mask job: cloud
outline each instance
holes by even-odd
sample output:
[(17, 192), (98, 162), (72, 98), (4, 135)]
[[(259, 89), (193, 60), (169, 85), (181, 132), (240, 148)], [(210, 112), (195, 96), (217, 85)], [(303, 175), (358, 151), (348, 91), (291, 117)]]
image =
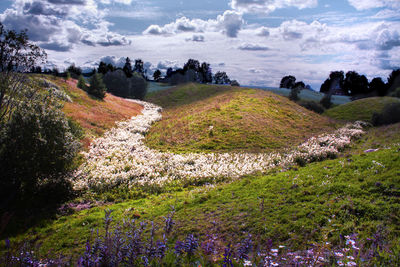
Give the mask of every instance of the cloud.
[(35, 42), (41, 47), (48, 50), (59, 51), (68, 51), (78, 44), (83, 44), (91, 46), (119, 46), (128, 45), (132, 42), (127, 38), (119, 34), (110, 31), (109, 28), (112, 24), (104, 20), (94, 0), (16, 0), (11, 8), (7, 9), (0, 15), (0, 19), (7, 28), (19, 31), (28, 29), (27, 33), (30, 39)]
[(310, 8), (318, 6), (318, 0), (231, 0), (230, 4), (232, 8), (241, 12), (248, 13), (264, 13), (268, 14), (278, 9), (289, 7), (295, 7), (299, 9)]
[(200, 42), (204, 42), (205, 40), (205, 39), (204, 35), (193, 35), (192, 38), (187, 38), (186, 41)]
[(238, 49), (246, 51), (264, 51), (271, 50), (266, 46), (261, 45), (257, 44), (254, 44), (246, 43), (239, 46)]
[(385, 29), (380, 32), (375, 40), (375, 44), (377, 49), (382, 50), (390, 50), (395, 47), (400, 46), (400, 36), (397, 30), (393, 30)]
[(349, 4), (356, 8), (358, 10), (365, 10), (369, 9), (387, 7), (396, 9), (400, 9), (400, 1), (398, 0), (348, 0)]
[(270, 36), (270, 32), (268, 28), (266, 27), (262, 27), (258, 29), (257, 35), (259, 36), (266, 37)]
[(193, 20), (183, 17), (176, 19), (175, 22), (170, 23), (163, 26), (155, 25), (150, 25), (142, 34), (149, 35), (166, 35), (177, 34), (187, 32), (217, 32), (219, 31), (225, 34), (229, 37), (235, 38), (242, 27), (244, 23), (244, 21), (241, 14), (235, 11), (227, 10), (221, 15), (217, 16), (216, 20), (211, 20), (193, 19)]
[(106, 63), (107, 64), (111, 64), (117, 67), (123, 67), (126, 61), (126, 57), (107, 56), (106, 56), (104, 56), (100, 58), (100, 61), (102, 61)]
[(166, 69), (171, 68), (176, 69), (180, 67), (180, 66), (177, 61), (173, 61), (166, 60), (158, 62), (157, 67), (157, 69), (164, 70), (168, 70)]

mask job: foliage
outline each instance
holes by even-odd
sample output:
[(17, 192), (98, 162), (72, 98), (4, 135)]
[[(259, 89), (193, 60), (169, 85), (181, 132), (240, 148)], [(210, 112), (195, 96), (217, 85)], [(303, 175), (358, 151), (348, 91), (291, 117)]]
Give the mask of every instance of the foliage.
[(71, 64), (67, 69), (66, 71), (70, 73), (72, 77), (72, 78), (77, 79), (82, 73), (82, 69), (80, 67), (76, 67), (75, 64)]
[(104, 78), (104, 81), (109, 92), (115, 95), (128, 98), (143, 99), (147, 92), (147, 83), (143, 77), (139, 74), (134, 72), (130, 79), (125, 75), (123, 71), (119, 70), (115, 70), (117, 71), (107, 73)]
[(372, 117), (372, 124), (376, 126), (392, 124), (395, 123), (400, 122), (400, 102), (396, 103), (393, 103), (386, 105), (383, 109), (381, 113), (374, 113)]
[(107, 88), (106, 87), (104, 83), (102, 78), (102, 74), (98, 73), (95, 73), (90, 79), (90, 84), (87, 91), (89, 94), (100, 99), (103, 99), (105, 96)]
[(230, 80), (228, 76), (225, 72), (218, 71), (214, 76), (214, 80), (215, 84), (230, 84)]
[[(388, 78), (388, 81), (387, 86), (390, 91), (390, 89), (392, 90), (394, 89), (398, 86), (400, 86), (399, 81), (398, 82), (400, 75), (400, 69), (396, 69), (392, 71)], [(396, 87), (393, 88), (392, 88), (395, 84)], [(396, 82), (397, 82), (397, 86), (396, 86)]]
[[(324, 81), (325, 82), (321, 85), (320, 92), (325, 94), (332, 93), (331, 91), (332, 83), (336, 81), (337, 82), (336, 86), (339, 87), (336, 89), (342, 89), (343, 87), (344, 79), (344, 75), (343, 71), (334, 71), (332, 72), (331, 72), (328, 79)], [(344, 93), (347, 93), (342, 91), (344, 90), (340, 90)]]
[(307, 109), (315, 112), (319, 114), (322, 114), (325, 110), (325, 108), (319, 103), (315, 101), (309, 100), (300, 100), (302, 101), (298, 102), (299, 105)]
[(132, 73), (133, 71), (130, 58), (128, 57), (127, 56), (123, 69), (122, 69), (126, 76), (128, 78), (132, 77)]
[(382, 81), (382, 78), (378, 77), (379, 78), (374, 78), (369, 84), (369, 91), (371, 92), (375, 92), (380, 96), (385, 96), (387, 93), (388, 88), (386, 84)]
[(353, 71), (348, 71), (343, 82), (343, 90), (349, 94), (354, 96), (355, 95), (364, 94), (368, 93), (368, 84), (369, 86), (368, 79), (364, 76), (366, 75), (359, 75), (357, 72)]
[(400, 87), (399, 87), (393, 91), (390, 95), (390, 96), (400, 98)]
[(101, 61), (99, 64), (99, 66), (97, 70), (97, 72), (103, 74), (101, 75), (105, 75), (107, 72), (111, 71), (111, 72), (116, 70), (115, 65), (114, 67), (111, 63), (107, 64), (105, 62)]
[(290, 89), (294, 87), (296, 80), (296, 78), (294, 76), (290, 75), (286, 76), (284, 76), (281, 80), (280, 84), (280, 88), (288, 88)]
[(132, 71), (137, 73), (144, 78), (145, 76), (145, 75), (146, 70), (144, 68), (144, 64), (142, 60), (141, 59), (137, 59), (136, 58), (134, 67)]
[(28, 100), (21, 101), (8, 122), (2, 125), (0, 136), (0, 159), (1, 165), (0, 169), (2, 186), (2, 197), (19, 197), (33, 194), (39, 189), (44, 180), (54, 177), (68, 170), (79, 147), (79, 145), (72, 134), (67, 120), (53, 96), (47, 93), (35, 95), (37, 96)]
[(332, 105), (333, 104), (331, 100), (331, 94), (327, 93), (329, 94), (325, 94), (325, 96), (320, 100), (320, 104), (326, 109), (329, 109)]
[(300, 99), (298, 95), (299, 95), (300, 91), (300, 88), (296, 86), (293, 87), (293, 89), (292, 87), (289, 95), (289, 99), (292, 101), (296, 101), (295, 102), (299, 100)]
[[(25, 96), (26, 90), (24, 90), (25, 84), (28, 82), (26, 76), (21, 74), (21, 72), (27, 72), (38, 63), (46, 61), (46, 53), (36, 45), (29, 42), (26, 30), (19, 33), (15, 31), (5, 29), (2, 23), (0, 21), (0, 123), (1, 123), (10, 119), (14, 110), (15, 110), (19, 100)], [(29, 91), (30, 95), (35, 92)]]
[(381, 113), (386, 105), (393, 103), (400, 103), (399, 99), (391, 97), (371, 97), (357, 100), (344, 104), (337, 106), (325, 111), (323, 114), (334, 119), (348, 121), (353, 121), (360, 120), (368, 122), (372, 122), (372, 117), (374, 113)]
[(235, 86), (240, 87), (240, 85), (238, 81), (237, 80), (233, 80), (230, 82), (231, 86)]
[(83, 75), (79, 75), (77, 86), (79, 88), (85, 91), (89, 90), (88, 89), (86, 84), (86, 80), (84, 79)]
[(159, 81), (161, 79), (161, 75), (162, 75), (160, 70), (158, 69), (153, 73), (153, 77), (154, 81)]
[(64, 73), (65, 81), (69, 81), (67, 80), (71, 79), (71, 75), (70, 72), (67, 71)]

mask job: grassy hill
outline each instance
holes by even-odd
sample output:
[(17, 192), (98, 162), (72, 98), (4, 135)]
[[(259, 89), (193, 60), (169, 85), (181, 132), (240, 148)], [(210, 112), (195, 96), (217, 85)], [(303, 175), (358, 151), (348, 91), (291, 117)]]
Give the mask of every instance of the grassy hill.
[(67, 116), (79, 124), (85, 132), (85, 136), (81, 142), (87, 147), (92, 139), (100, 136), (107, 130), (115, 126), (115, 122), (128, 119), (141, 113), (142, 106), (124, 99), (107, 93), (103, 101), (90, 96), (86, 92), (79, 88), (77, 88), (77, 80), (71, 79), (66, 81), (62, 78), (55, 77), (47, 74), (44, 78), (52, 82), (65, 91), (67, 95), (69, 95), (73, 102), (65, 102), (63, 110)]
[(281, 96), (261, 90), (235, 87), (210, 85), (189, 84), (154, 93), (147, 97), (148, 101), (161, 105), (164, 109), (162, 120), (154, 125), (146, 136), (146, 144), (150, 147), (164, 151), (184, 152), (245, 150), (250, 151), (268, 151), (285, 148), (298, 143), (313, 135), (332, 130), (334, 124), (328, 119), (303, 108)]
[(337, 120), (350, 121), (355, 121), (360, 120), (364, 121), (371, 122), (372, 117), (373, 113), (377, 113), (382, 112), (384, 106), (393, 103), (400, 103), (400, 99), (392, 97), (371, 97), (358, 100), (335, 107), (325, 111), (323, 115), (330, 117)]

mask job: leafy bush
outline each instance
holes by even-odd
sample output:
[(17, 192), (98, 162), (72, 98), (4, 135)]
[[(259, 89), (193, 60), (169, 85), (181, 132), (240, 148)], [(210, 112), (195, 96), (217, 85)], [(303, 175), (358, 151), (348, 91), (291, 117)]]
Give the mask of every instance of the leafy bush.
[(390, 96), (396, 97), (400, 98), (400, 87), (399, 87), (391, 93)]
[(30, 99), (20, 99), (20, 102), (13, 112), (10, 120), (1, 122), (0, 137), (0, 185), (2, 198), (8, 198), (12, 199), (17, 196), (34, 194), (44, 184), (49, 184), (48, 180), (60, 176), (60, 174), (68, 170), (74, 158), (79, 147), (79, 143), (75, 139), (72, 133), (67, 120), (59, 105), (51, 94), (43, 93), (36, 96)]
[(374, 126), (385, 125), (400, 122), (400, 103), (391, 103), (393, 104), (386, 105), (383, 110), (382, 113), (374, 113), (372, 117), (372, 123)]
[(139, 99), (143, 99), (147, 92), (147, 84), (145, 80), (141, 75), (137, 73), (133, 73), (132, 77), (128, 78), (122, 70), (118, 70), (113, 72), (108, 72), (104, 77), (104, 82), (109, 92), (115, 95), (123, 97)]
[(102, 79), (102, 75), (98, 73), (95, 73), (90, 79), (90, 85), (88, 89), (88, 93), (93, 96), (98, 97), (96, 98), (102, 99), (105, 97), (106, 91), (106, 87)]
[(292, 87), (289, 95), (289, 99), (292, 101), (297, 101), (299, 100), (299, 96), (298, 96), (300, 92), (300, 91), (299, 87), (293, 87), (293, 89)]
[(80, 75), (78, 79), (77, 87), (81, 89), (86, 91), (88, 90), (87, 87), (86, 82), (83, 76), (84, 75)]
[(309, 100), (301, 100), (298, 104), (303, 107), (307, 109), (315, 112), (319, 114), (322, 114), (325, 110), (325, 108), (319, 103), (315, 101)]
[(325, 108), (328, 109), (332, 106), (331, 95), (327, 94), (320, 100), (320, 104)]

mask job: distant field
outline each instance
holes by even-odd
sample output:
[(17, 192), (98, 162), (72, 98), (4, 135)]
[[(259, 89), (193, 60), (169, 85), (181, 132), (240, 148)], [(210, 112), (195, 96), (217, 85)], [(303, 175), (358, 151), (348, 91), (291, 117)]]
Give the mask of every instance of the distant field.
[(323, 115), (330, 117), (337, 120), (350, 121), (354, 121), (361, 120), (371, 122), (372, 117), (373, 113), (378, 113), (382, 111), (385, 105), (392, 103), (400, 103), (400, 99), (392, 97), (371, 97), (358, 100), (335, 107), (325, 111)]
[(156, 92), (161, 90), (165, 90), (170, 88), (174, 86), (168, 86), (170, 85), (163, 83), (159, 83), (150, 81), (149, 80), (147, 89), (148, 93)]
[(146, 142), (150, 147), (164, 151), (186, 152), (242, 150), (249, 151), (270, 151), (285, 148), (303, 141), (313, 135), (332, 130), (334, 125), (329, 119), (305, 109), (281, 96), (262, 90), (225, 86), (189, 84), (155, 93), (149, 96), (147, 100), (160, 105), (164, 108), (162, 120), (154, 125), (146, 136)]
[[(315, 91), (307, 90), (302, 90), (299, 95), (300, 99), (317, 101), (318, 102), (323, 98), (324, 94)], [(249, 86), (247, 87), (260, 89), (268, 91), (284, 96), (289, 96), (290, 92), (290, 89), (273, 87), (263, 87), (253, 86)], [(333, 104), (338, 105), (344, 104), (350, 102), (351, 102), (351, 100), (349, 96), (344, 96), (334, 95), (331, 100)]]

